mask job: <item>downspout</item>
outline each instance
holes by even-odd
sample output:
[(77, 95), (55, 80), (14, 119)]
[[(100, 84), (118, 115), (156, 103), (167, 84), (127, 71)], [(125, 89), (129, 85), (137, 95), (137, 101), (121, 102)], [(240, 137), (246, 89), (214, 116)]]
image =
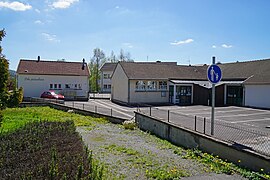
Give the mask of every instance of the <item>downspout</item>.
[(128, 104), (130, 104), (130, 79), (128, 79)]

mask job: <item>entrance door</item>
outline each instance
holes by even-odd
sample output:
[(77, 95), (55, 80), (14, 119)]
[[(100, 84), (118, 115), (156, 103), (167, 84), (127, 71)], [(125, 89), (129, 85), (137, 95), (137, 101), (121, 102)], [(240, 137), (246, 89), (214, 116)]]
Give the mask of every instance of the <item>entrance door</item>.
[(169, 88), (169, 102), (172, 103), (173, 103), (174, 93), (174, 86), (170, 85)]
[(229, 105), (242, 106), (243, 104), (243, 87), (241, 86), (227, 86), (227, 105)]
[(182, 105), (189, 105), (191, 104), (192, 88), (191, 86), (177, 86), (176, 92), (177, 90), (177, 97), (175, 98), (179, 99), (179, 104)]

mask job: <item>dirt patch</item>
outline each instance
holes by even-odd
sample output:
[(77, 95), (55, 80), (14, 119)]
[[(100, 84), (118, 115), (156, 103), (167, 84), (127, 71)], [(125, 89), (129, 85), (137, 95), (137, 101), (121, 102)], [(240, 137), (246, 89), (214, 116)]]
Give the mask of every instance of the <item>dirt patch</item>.
[(103, 162), (104, 162), (110, 172), (118, 179), (170, 179), (184, 177), (190, 178), (201, 177), (204, 179), (245, 179), (238, 175), (217, 174), (212, 172), (209, 166), (196, 162), (198, 161), (183, 158), (180, 154), (185, 154), (185, 150), (169, 143), (154, 136), (139, 130), (130, 130), (124, 129), (122, 125), (108, 124), (101, 124), (92, 129), (89, 129), (82, 127), (77, 128), (77, 131), (81, 134), (84, 141), (88, 146), (89, 149), (93, 151), (93, 154)]

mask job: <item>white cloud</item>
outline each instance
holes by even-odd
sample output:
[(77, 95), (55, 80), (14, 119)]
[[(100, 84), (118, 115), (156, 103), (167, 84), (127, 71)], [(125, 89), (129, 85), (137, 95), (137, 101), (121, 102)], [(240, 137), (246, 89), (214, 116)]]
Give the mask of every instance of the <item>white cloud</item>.
[(213, 45), (212, 48), (217, 48), (217, 46), (215, 45)]
[(128, 48), (133, 48), (133, 45), (130, 43), (123, 43), (122, 45)]
[(10, 2), (6, 2), (0, 1), (0, 7), (8, 8), (13, 10), (16, 11), (24, 11), (29, 10), (33, 7), (30, 5), (21, 3), (21, 2), (16, 1)]
[(53, 42), (60, 42), (59, 38), (58, 40), (56, 36), (57, 35), (53, 35), (46, 33), (42, 33), (42, 35), (45, 39), (45, 40)]
[(78, 0), (58, 0), (54, 2), (53, 1), (52, 6), (53, 8), (57, 8), (62, 9), (69, 8), (73, 3), (78, 2), (80, 1)]
[(38, 13), (40, 13), (42, 12), (38, 9), (36, 9), (34, 10)]
[(220, 45), (224, 48), (232, 48), (232, 45), (221, 44), (223, 45)]
[(121, 7), (117, 6), (116, 5), (115, 9), (119, 9)]
[(172, 45), (177, 45), (186, 44), (190, 43), (194, 41), (193, 39), (185, 39), (187, 40), (177, 41), (170, 43)]
[(33, 22), (36, 24), (44, 25), (43, 24), (45, 23), (41, 22), (43, 21), (37, 20)]

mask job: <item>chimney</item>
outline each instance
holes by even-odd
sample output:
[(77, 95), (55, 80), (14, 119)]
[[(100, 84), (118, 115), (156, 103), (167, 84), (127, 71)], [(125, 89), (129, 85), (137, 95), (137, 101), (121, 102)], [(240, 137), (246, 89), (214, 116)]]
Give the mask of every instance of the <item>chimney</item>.
[(37, 62), (40, 62), (40, 56), (37, 57)]
[(86, 69), (85, 68), (85, 59), (83, 57), (82, 70)]

